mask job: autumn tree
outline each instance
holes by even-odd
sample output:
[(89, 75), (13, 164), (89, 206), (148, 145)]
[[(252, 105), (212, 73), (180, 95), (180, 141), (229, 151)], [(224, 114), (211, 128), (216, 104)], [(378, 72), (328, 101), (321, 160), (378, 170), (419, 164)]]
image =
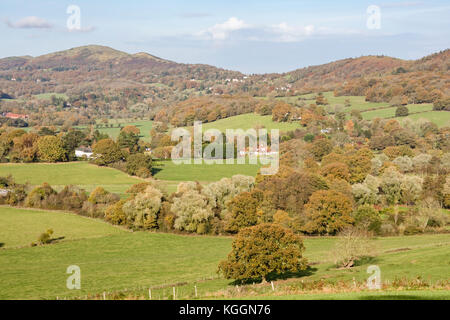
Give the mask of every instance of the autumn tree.
[(63, 147), (63, 142), (59, 137), (55, 136), (43, 136), (37, 141), (39, 160), (46, 162), (51, 162), (66, 161), (66, 153)]
[(292, 110), (292, 106), (284, 102), (279, 101), (275, 106), (272, 111), (272, 120), (278, 122), (286, 122), (290, 117)]
[(226, 227), (226, 231), (233, 233), (237, 233), (240, 229), (256, 225), (258, 222), (258, 203), (257, 199), (253, 198), (251, 193), (247, 192), (243, 192), (238, 195), (232, 199), (229, 205), (229, 210), (230, 212), (227, 221)]
[(131, 200), (126, 202), (123, 206), (123, 211), (126, 216), (127, 224), (131, 227), (135, 229), (156, 229), (158, 226), (158, 215), (161, 208), (163, 195), (159, 190), (152, 186), (148, 186), (143, 193), (139, 193)]
[(138, 176), (142, 178), (147, 178), (151, 176), (152, 163), (152, 159), (150, 155), (148, 155), (141, 153), (135, 153), (137, 154), (132, 154), (127, 157), (127, 159), (126, 170), (128, 174)]
[(123, 154), (118, 145), (111, 139), (102, 139), (95, 144), (93, 148), (94, 158), (94, 162), (99, 165), (107, 165), (118, 161), (123, 159)]
[(253, 279), (260, 279), (264, 282), (273, 276), (288, 272), (299, 272), (307, 268), (307, 260), (303, 256), (305, 248), (301, 237), (295, 234), (290, 230), (277, 225), (266, 224), (263, 224), (252, 227), (242, 229), (234, 239), (232, 245), (232, 250), (229, 254), (227, 260), (222, 261), (219, 265), (218, 271), (224, 275), (226, 279), (234, 279), (239, 281), (243, 281)]
[(351, 199), (347, 196), (339, 192), (332, 190), (319, 190), (312, 194), (308, 202), (305, 207), (306, 222), (302, 229), (309, 234), (320, 234), (333, 235), (345, 228), (353, 223), (353, 218), (351, 217), (352, 207)]
[(314, 156), (317, 161), (319, 161), (325, 156), (331, 152), (333, 147), (331, 142), (330, 141), (330, 140), (323, 138), (325, 139), (318, 139), (314, 141), (311, 147), (311, 152)]

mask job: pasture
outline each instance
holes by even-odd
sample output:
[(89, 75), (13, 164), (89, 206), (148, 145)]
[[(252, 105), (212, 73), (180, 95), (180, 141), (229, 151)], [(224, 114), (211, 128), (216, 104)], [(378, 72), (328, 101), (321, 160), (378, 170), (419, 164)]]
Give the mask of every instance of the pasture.
[(93, 165), (86, 162), (73, 162), (69, 163), (61, 163), (53, 164), (41, 163), (19, 164), (0, 164), (0, 176), (12, 175), (17, 183), (29, 183), (32, 185), (39, 185), (46, 182), (58, 190), (61, 189), (66, 185), (76, 185), (90, 192), (98, 186), (102, 186), (107, 190), (114, 193), (123, 194), (132, 185), (142, 182), (141, 179), (129, 176), (119, 170)]
[[(122, 119), (123, 120), (112, 119), (114, 120), (109, 120), (108, 125), (112, 125), (114, 127), (105, 127), (101, 121), (97, 121), (98, 125), (103, 125), (97, 129), (100, 133), (108, 134), (111, 138), (116, 139), (118, 136), (122, 128), (129, 125), (136, 126), (140, 131), (140, 136), (142, 140), (146, 141), (150, 141), (150, 132), (152, 128), (153, 122), (149, 120), (137, 120), (137, 121)], [(120, 123), (121, 127), (118, 127)]]
[(169, 160), (170, 161), (153, 161), (153, 175), (156, 179), (170, 181), (189, 181), (210, 182), (217, 181), (225, 177), (231, 177), (238, 174), (253, 176), (255, 177), (261, 165), (257, 164), (209, 164), (205, 163), (201, 164), (182, 164), (178, 165)]
[[(333, 92), (324, 92), (323, 94), (330, 104), (323, 106), (328, 112), (334, 112), (337, 110), (343, 111), (349, 113), (353, 110), (357, 110), (361, 112), (363, 119), (368, 120), (372, 120), (376, 118), (394, 118), (398, 120), (404, 119), (405, 117), (396, 118), (395, 115), (396, 107), (391, 107), (389, 103), (384, 102), (380, 103), (370, 102), (365, 101), (365, 96), (346, 96), (334, 97)], [(433, 111), (433, 105), (430, 103), (425, 103), (423, 104), (409, 104), (406, 106), (409, 110), (409, 116), (406, 117), (413, 120), (424, 119), (428, 120), (438, 125), (438, 127), (450, 126), (450, 112), (442, 111)], [(307, 105), (316, 103), (315, 102), (316, 93), (290, 97), (281, 97), (276, 99), (285, 101), (294, 105), (302, 102)], [(346, 106), (346, 101), (350, 104)]]
[[(191, 236), (144, 232), (128, 232), (105, 229), (99, 231), (103, 236), (79, 234), (85, 227), (79, 225), (86, 218), (74, 216), (73, 219), (83, 220), (74, 224), (72, 234), (61, 225), (58, 236), (64, 236), (74, 241), (65, 241), (45, 246), (17, 248), (4, 248), (0, 250), (0, 299), (24, 298), (29, 299), (54, 299), (58, 297), (83, 297), (94, 294), (125, 292), (148, 298), (148, 288), (153, 287), (154, 298), (170, 299), (172, 286), (176, 286), (178, 298), (193, 298), (193, 285), (198, 287), (200, 298), (217, 298), (224, 297), (224, 291), (233, 289), (232, 281), (219, 278), (216, 273), (218, 263), (226, 257), (231, 248), (231, 237)], [(299, 278), (293, 278), (275, 283), (280, 292), (286, 286), (291, 286), (302, 281), (324, 280), (334, 282), (339, 280), (364, 282), (368, 277), (366, 270), (369, 264), (380, 265), (383, 281), (391, 281), (397, 278), (415, 279), (419, 276), (426, 281), (450, 280), (450, 234), (400, 237), (376, 238), (372, 240), (379, 253), (375, 258), (364, 262), (351, 269), (336, 269), (331, 262), (329, 252), (334, 246), (338, 238), (319, 237), (315, 238), (305, 238), (305, 255), (313, 266)], [(66, 268), (70, 265), (78, 265), (81, 269), (81, 290), (68, 290), (65, 285), (67, 277)], [(29, 239), (15, 240), (14, 232), (20, 232), (21, 225), (13, 224), (13, 228), (2, 222), (0, 229), (4, 243), (20, 242), (24, 243)], [(274, 296), (269, 286), (263, 286), (252, 294), (250, 298), (281, 298), (280, 293)], [(437, 297), (450, 298), (448, 292), (423, 292), (423, 297)], [(7, 215), (14, 215), (18, 209), (11, 209), (7, 211), (1, 207), (4, 219), (15, 220)], [(360, 293), (359, 296), (344, 294), (333, 297), (339, 299), (363, 297), (368, 295)], [(315, 297), (304, 294), (285, 298), (308, 299)], [(65, 213), (55, 212), (46, 214), (61, 215), (61, 221), (66, 218)], [(40, 231), (43, 225), (38, 225), (32, 233)], [(57, 221), (51, 221), (56, 225), (48, 226), (58, 230)], [(422, 291), (412, 295), (422, 297)], [(40, 219), (39, 214), (30, 217)], [(322, 295), (316, 298), (328, 298)]]
[(0, 216), (1, 234), (0, 239), (1, 247), (7, 248), (23, 246), (27, 246), (38, 239), (39, 235), (49, 229), (53, 229), (54, 233), (51, 237), (63, 241), (92, 238), (128, 232), (113, 226), (101, 220), (96, 220), (79, 216), (73, 213), (40, 210), (36, 209), (25, 209), (0, 206)]
[[(413, 114), (411, 114), (407, 117), (409, 118), (416, 121), (420, 119), (425, 119), (434, 123), (439, 127), (445, 127), (450, 126), (450, 112), (446, 111), (430, 111), (426, 112)], [(402, 118), (396, 118), (398, 120)]]
[[(139, 178), (132, 177), (118, 170), (105, 167), (101, 167), (84, 162), (72, 162), (70, 163), (61, 163), (53, 164), (41, 163), (19, 164), (0, 164), (0, 176), (12, 175), (17, 183), (28, 183), (32, 185), (40, 185), (45, 182), (49, 183), (55, 190), (60, 190), (67, 185), (75, 185), (89, 192), (100, 186), (111, 192), (116, 193), (124, 197), (126, 192), (132, 185), (145, 181)], [(183, 181), (196, 181), (204, 183), (217, 181), (225, 177), (231, 177), (238, 174), (256, 176), (260, 166), (259, 164), (226, 165), (212, 164), (212, 165), (204, 163), (199, 165), (191, 164), (185, 164), (177, 165), (170, 161), (161, 161), (155, 160), (153, 163), (152, 175), (159, 180), (159, 185), (169, 193), (175, 192), (178, 184)]]
[(203, 124), (203, 131), (210, 129), (216, 129), (220, 131), (225, 133), (228, 128), (234, 130), (239, 129), (246, 130), (254, 128), (264, 128), (268, 130), (277, 129), (281, 131), (291, 131), (301, 127), (298, 123), (286, 123), (276, 122), (272, 121), (272, 116), (263, 116), (253, 113), (249, 113), (218, 120), (213, 122)]

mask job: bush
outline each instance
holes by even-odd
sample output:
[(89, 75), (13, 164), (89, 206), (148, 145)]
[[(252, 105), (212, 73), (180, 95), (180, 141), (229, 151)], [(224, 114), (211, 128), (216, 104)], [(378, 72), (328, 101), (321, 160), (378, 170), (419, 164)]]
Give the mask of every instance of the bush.
[(58, 194), (56, 192), (48, 183), (45, 183), (41, 186), (37, 187), (30, 192), (25, 200), (25, 205), (29, 207), (42, 208), (44, 208), (44, 201), (48, 199), (50, 196)]
[(81, 189), (76, 186), (68, 185), (70, 186), (66, 186), (57, 194), (56, 199), (57, 206), (59, 209), (68, 210), (79, 211), (83, 206), (83, 204), (88, 198), (84, 189)]
[(126, 202), (126, 200), (121, 200), (114, 204), (113, 204), (106, 208), (105, 213), (105, 220), (110, 222), (113, 224), (118, 225), (122, 225), (126, 224), (126, 215), (124, 211), (123, 210), (123, 206)]
[(40, 235), (38, 239), (38, 243), (42, 245), (51, 243), (52, 240), (51, 237), (53, 233), (53, 231), (52, 229), (48, 229), (48, 230)]
[(395, 114), (396, 117), (405, 117), (409, 115), (409, 109), (405, 106), (401, 106), (397, 107)]
[(222, 261), (219, 265), (218, 272), (222, 273), (227, 279), (234, 279), (239, 281), (243, 281), (253, 279), (261, 279), (265, 282), (270, 276), (274, 276), (289, 272), (299, 272), (307, 268), (307, 260), (302, 256), (305, 249), (301, 236), (295, 234), (290, 230), (277, 225), (264, 224), (253, 227), (242, 229), (234, 239), (232, 245), (232, 250), (229, 254), (227, 260)]
[(152, 160), (151, 156), (142, 153), (138, 153), (136, 154), (132, 154), (127, 158), (126, 171), (128, 174), (138, 176), (142, 178), (148, 178), (150, 175), (152, 167)]
[(144, 192), (138, 194), (132, 199), (123, 204), (123, 212), (125, 213), (128, 226), (129, 226), (135, 229), (158, 229), (158, 216), (161, 208), (163, 195), (159, 190), (149, 185)]
[(361, 205), (353, 214), (353, 216), (355, 221), (355, 225), (363, 230), (365, 230), (379, 234), (381, 229), (382, 220), (380, 215), (378, 211), (374, 207), (370, 205)]
[(93, 147), (94, 159), (93, 161), (97, 164), (103, 166), (117, 162), (123, 159), (123, 154), (118, 145), (118, 144), (111, 139), (102, 139), (96, 143)]
[(341, 237), (337, 242), (334, 248), (331, 252), (331, 257), (336, 266), (340, 268), (350, 268), (354, 266), (357, 262), (363, 258), (367, 258), (376, 256), (376, 252), (375, 248), (371, 243), (367, 233), (361, 230), (353, 228), (349, 228), (340, 233), (339, 236)]

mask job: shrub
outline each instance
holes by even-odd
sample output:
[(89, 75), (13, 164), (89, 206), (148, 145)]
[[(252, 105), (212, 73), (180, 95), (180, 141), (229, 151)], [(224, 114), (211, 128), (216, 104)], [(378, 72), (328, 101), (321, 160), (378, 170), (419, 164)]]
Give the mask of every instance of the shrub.
[(103, 166), (119, 161), (123, 159), (123, 154), (118, 145), (118, 144), (111, 139), (102, 139), (96, 143), (93, 147), (93, 153), (94, 163)]
[(51, 243), (52, 240), (51, 237), (53, 233), (53, 231), (52, 229), (48, 229), (48, 230), (40, 235), (38, 239), (38, 243), (42, 245)]
[(376, 233), (376, 234), (380, 233), (382, 221), (381, 217), (379, 213), (373, 206), (367, 204), (358, 207), (353, 213), (353, 217), (355, 221), (355, 225), (361, 229)]
[(174, 198), (173, 203), (171, 207), (171, 211), (176, 214), (176, 217), (174, 225), (175, 229), (188, 231), (191, 232), (198, 232), (199, 224), (208, 223), (209, 221), (214, 215), (210, 207), (208, 209), (208, 202), (206, 196), (196, 189), (191, 189), (182, 193), (180, 197)]
[(89, 196), (88, 200), (83, 203), (82, 212), (86, 213), (91, 217), (99, 218), (103, 218), (105, 213), (105, 209), (110, 205), (119, 201), (120, 197), (107, 191), (103, 187), (98, 187), (93, 190)]
[(134, 199), (127, 201), (123, 206), (123, 211), (126, 216), (127, 224), (131, 227), (137, 229), (158, 229), (158, 215), (161, 208), (163, 194), (159, 190), (149, 185), (143, 193), (137, 194)]
[(127, 218), (125, 213), (123, 210), (123, 206), (126, 202), (126, 200), (120, 200), (118, 202), (107, 207), (105, 211), (105, 220), (111, 222), (112, 224), (119, 225), (125, 225), (127, 220), (125, 219)]
[(290, 230), (277, 225), (264, 224), (253, 227), (242, 229), (234, 239), (232, 245), (232, 250), (229, 254), (227, 260), (223, 261), (219, 265), (218, 272), (222, 273), (227, 279), (234, 279), (240, 281), (252, 279), (261, 279), (265, 282), (270, 276), (274, 276), (288, 272), (299, 272), (307, 268), (307, 261), (303, 256), (305, 248), (301, 237), (295, 234)]
[(41, 186), (37, 187), (30, 192), (25, 200), (25, 205), (29, 207), (42, 208), (44, 207), (43, 202), (49, 198), (50, 196), (55, 195), (57, 194), (55, 190), (47, 183), (45, 183)]
[(354, 266), (357, 262), (363, 258), (376, 256), (376, 251), (374, 246), (372, 245), (366, 232), (359, 230), (355, 228), (349, 228), (340, 233), (339, 236), (341, 237), (337, 242), (334, 248), (331, 252), (331, 257), (336, 266), (342, 268), (350, 268)]
[(75, 186), (70, 185), (65, 187), (56, 195), (56, 201), (58, 208), (66, 210), (73, 210), (77, 211), (82, 208), (83, 204), (87, 199), (86, 191)]
[(132, 154), (127, 157), (126, 170), (127, 173), (131, 175), (135, 175), (144, 178), (148, 178), (150, 175), (152, 167), (152, 159), (150, 155), (148, 155), (141, 153), (135, 153), (137, 154)]
[(402, 105), (403, 106), (398, 106), (396, 110), (395, 115), (397, 117), (405, 117), (409, 115), (409, 109), (407, 107)]

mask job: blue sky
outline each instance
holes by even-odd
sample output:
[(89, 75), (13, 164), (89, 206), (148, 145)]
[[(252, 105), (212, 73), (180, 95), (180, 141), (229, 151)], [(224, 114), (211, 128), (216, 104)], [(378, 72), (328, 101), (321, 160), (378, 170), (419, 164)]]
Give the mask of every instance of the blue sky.
[[(283, 72), (306, 66), (320, 64), (344, 58), (372, 54), (382, 54), (407, 59), (415, 59), (450, 47), (450, 2), (441, 0), (419, 1), (345, 1), (281, 0), (213, 1), (179, 0), (151, 1), (128, 0), (124, 1), (107, 0), (0, 0), (0, 35), (2, 42), (0, 57), (27, 55), (35, 56), (83, 45), (94, 44), (105, 45), (131, 53), (146, 52), (163, 58), (185, 63), (204, 63), (248, 73)], [(67, 30), (67, 7), (74, 4), (80, 8), (80, 28), (71, 31)], [(367, 12), (370, 5), (378, 6), (380, 15), (378, 20), (376, 11)]]

